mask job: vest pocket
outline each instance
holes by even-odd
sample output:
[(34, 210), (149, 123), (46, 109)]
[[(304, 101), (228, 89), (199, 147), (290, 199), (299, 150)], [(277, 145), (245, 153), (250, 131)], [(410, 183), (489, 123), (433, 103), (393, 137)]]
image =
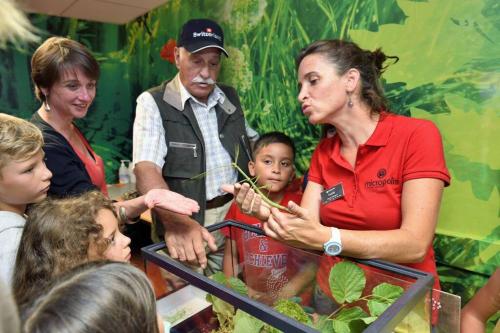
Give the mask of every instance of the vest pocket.
[(192, 143), (177, 142), (171, 141), (169, 143), (169, 147), (176, 148), (187, 149), (192, 151), (192, 156), (193, 158), (197, 158), (198, 157), (197, 150), (197, 145)]
[(178, 141), (170, 141), (168, 144), (168, 150), (163, 169), (163, 173), (165, 177), (183, 179), (195, 177), (203, 172), (202, 163), (202, 159), (199, 150), (201, 148), (198, 144)]

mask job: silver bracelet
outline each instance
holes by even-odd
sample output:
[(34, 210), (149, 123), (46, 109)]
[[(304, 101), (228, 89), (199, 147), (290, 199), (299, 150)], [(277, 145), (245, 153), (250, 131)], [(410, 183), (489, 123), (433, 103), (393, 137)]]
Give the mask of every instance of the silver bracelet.
[(127, 216), (125, 207), (121, 206), (120, 205), (118, 212), (118, 217), (121, 223), (126, 224), (128, 223), (128, 218)]

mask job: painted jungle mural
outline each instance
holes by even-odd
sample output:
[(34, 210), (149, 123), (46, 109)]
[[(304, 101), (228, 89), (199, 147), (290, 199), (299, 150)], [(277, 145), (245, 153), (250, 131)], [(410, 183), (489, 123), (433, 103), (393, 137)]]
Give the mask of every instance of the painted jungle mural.
[[(88, 116), (81, 125), (94, 148), (106, 162), (107, 182), (115, 182), (120, 159), (131, 159), (131, 135), (136, 97), (144, 90), (172, 77), (176, 71), (172, 54), (179, 28), (188, 18), (205, 17), (217, 20), (224, 27), (227, 48), (232, 56), (224, 61), (220, 80), (237, 88), (250, 125), (259, 131), (282, 130), (295, 140), (298, 150), (297, 167), (300, 174), (307, 170), (310, 156), (318, 140), (320, 129), (309, 125), (301, 113), (296, 99), (297, 91), (294, 57), (303, 46), (317, 39), (340, 38), (356, 41), (362, 47), (372, 49), (381, 47), (386, 54), (399, 56), (400, 61), (388, 68), (384, 75), (384, 86), (393, 112), (432, 120), (440, 128), (444, 141), (447, 163), (452, 175), (452, 185), (445, 190), (435, 244), (443, 288), (462, 297), (462, 303), (466, 302), (500, 264), (499, 179), (500, 156), (498, 152), (500, 103), (500, 5), (497, 0), (456, 1), (452, 0), (373, 0), (195, 0), (189, 1), (171, 0), (166, 4), (126, 25), (121, 26), (39, 15), (30, 15), (32, 22), (44, 32), (44, 37), (55, 35), (68, 36), (87, 45), (97, 57), (103, 67), (96, 100)], [(21, 50), (10, 49), (0, 52), (0, 111), (28, 118), (38, 106), (33, 96), (29, 73), (29, 60), (36, 44)]]

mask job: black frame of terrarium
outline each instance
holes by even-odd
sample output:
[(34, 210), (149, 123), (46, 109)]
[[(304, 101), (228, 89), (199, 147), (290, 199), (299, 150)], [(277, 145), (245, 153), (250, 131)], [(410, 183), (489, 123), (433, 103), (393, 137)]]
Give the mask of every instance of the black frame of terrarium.
[[(271, 307), (242, 295), (231, 289), (218, 283), (203, 275), (193, 270), (177, 261), (156, 252), (167, 247), (164, 241), (144, 247), (141, 249), (144, 260), (152, 262), (192, 284), (194, 286), (227, 302), (236, 307), (284, 332), (300, 332), (317, 333), (318, 331), (312, 328), (278, 312)], [(355, 262), (380, 269), (407, 277), (415, 279), (411, 286), (373, 322), (363, 332), (370, 333), (391, 332), (425, 295), (427, 292), (431, 291), (434, 280), (432, 274), (417, 270), (404, 266), (379, 260), (366, 260), (340, 256)], [(253, 232), (260, 235), (265, 235), (262, 229), (230, 220), (226, 220), (208, 227), (208, 231), (212, 232), (224, 227), (234, 227)], [(429, 330), (431, 324), (429, 320)]]

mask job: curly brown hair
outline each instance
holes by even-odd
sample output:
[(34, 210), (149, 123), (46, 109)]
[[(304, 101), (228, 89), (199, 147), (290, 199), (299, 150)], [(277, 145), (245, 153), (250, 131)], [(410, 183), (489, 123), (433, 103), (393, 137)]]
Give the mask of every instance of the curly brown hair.
[(62, 199), (48, 199), (30, 208), (17, 255), (13, 284), (14, 295), (19, 305), (26, 303), (29, 299), (36, 296), (42, 285), (49, 282), (55, 277), (84, 262), (88, 261), (88, 252), (90, 244), (95, 244), (98, 255), (102, 256), (109, 244), (103, 236), (103, 227), (96, 220), (98, 212), (103, 209), (108, 209), (116, 215), (112, 202), (101, 193), (96, 191), (90, 191), (79, 196)]

